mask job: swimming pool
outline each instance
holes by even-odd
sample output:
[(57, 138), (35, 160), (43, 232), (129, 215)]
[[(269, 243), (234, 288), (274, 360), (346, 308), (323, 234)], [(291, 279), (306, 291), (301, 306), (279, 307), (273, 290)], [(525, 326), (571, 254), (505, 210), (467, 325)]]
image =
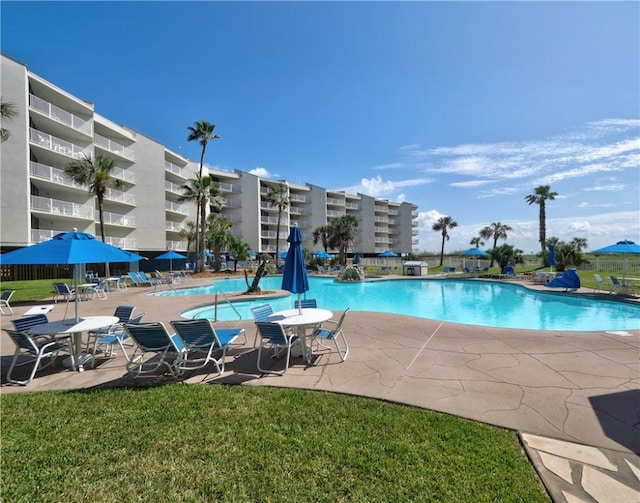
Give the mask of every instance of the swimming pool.
[[(623, 330), (640, 329), (640, 306), (616, 301), (586, 298), (575, 295), (533, 291), (519, 285), (501, 282), (470, 280), (427, 280), (405, 279), (351, 283), (336, 283), (332, 278), (313, 277), (309, 278), (310, 288), (305, 297), (316, 298), (321, 307), (338, 312), (348, 307), (356, 311), (385, 312), (465, 324), (519, 329), (585, 331)], [(275, 311), (292, 308), (297, 295), (291, 295), (286, 298), (249, 300), (233, 303), (233, 308), (226, 304), (218, 305), (217, 320), (237, 320), (239, 311), (242, 319), (252, 319), (250, 308), (260, 304), (271, 303)], [(192, 299), (205, 305), (208, 296), (218, 291), (226, 292), (247, 290), (244, 278), (217, 279), (211, 286), (159, 292), (154, 293), (161, 296), (190, 295), (204, 296)], [(181, 314), (186, 318), (214, 318), (213, 305), (188, 310)], [(274, 290), (281, 288), (281, 276), (266, 276), (260, 283), (262, 290)]]

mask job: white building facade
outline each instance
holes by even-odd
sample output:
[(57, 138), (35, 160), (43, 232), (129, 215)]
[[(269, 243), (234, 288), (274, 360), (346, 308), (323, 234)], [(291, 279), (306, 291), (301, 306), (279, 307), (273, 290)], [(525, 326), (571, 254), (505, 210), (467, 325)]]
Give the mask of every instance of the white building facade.
[[(73, 183), (64, 174), (64, 165), (75, 159), (102, 154), (115, 160), (116, 168), (111, 174), (123, 182), (121, 189), (109, 189), (104, 201), (104, 230), (106, 242), (125, 249), (152, 256), (168, 249), (186, 253), (187, 241), (179, 235), (188, 221), (195, 221), (195, 203), (179, 202), (183, 184), (198, 171), (198, 164), (168, 149), (162, 144), (129, 127), (118, 125), (96, 113), (93, 104), (76, 97), (32, 73), (21, 63), (2, 54), (0, 62), (0, 88), (3, 100), (16, 106), (17, 116), (1, 126), (11, 131), (9, 139), (0, 144), (0, 241), (2, 252), (47, 240), (57, 233), (76, 229), (100, 236), (99, 217), (95, 198), (86, 187)], [(232, 223), (231, 233), (246, 242), (257, 252), (275, 253), (278, 210), (269, 204), (266, 198), (270, 184), (281, 183), (287, 187), (290, 203), (282, 213), (279, 246), (281, 251), (287, 249), (287, 238), (290, 226), (298, 225), (303, 232), (305, 248), (320, 249), (320, 245), (313, 245), (313, 230), (342, 215), (354, 215), (359, 223), (353, 251), (369, 256), (389, 249), (399, 254), (411, 253), (417, 245), (417, 205), (406, 202), (397, 203), (360, 194), (349, 194), (308, 184), (300, 185), (261, 178), (244, 171), (209, 170), (210, 175), (219, 185), (225, 203), (219, 214)]]

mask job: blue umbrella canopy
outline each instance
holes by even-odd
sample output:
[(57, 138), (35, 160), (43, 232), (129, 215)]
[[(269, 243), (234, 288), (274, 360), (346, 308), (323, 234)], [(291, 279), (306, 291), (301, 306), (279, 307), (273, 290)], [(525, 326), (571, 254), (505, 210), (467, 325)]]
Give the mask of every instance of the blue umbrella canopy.
[(170, 262), (170, 271), (173, 271), (173, 268), (172, 263), (173, 259), (184, 259), (188, 258), (186, 256), (176, 252), (174, 250), (170, 250), (156, 257), (156, 259), (168, 259)]
[(378, 257), (397, 257), (398, 255), (390, 250), (386, 250), (386, 251), (379, 254)]
[[(32, 264), (55, 265), (66, 264), (75, 266), (88, 263), (125, 262), (132, 262), (144, 258), (137, 254), (127, 252), (121, 249), (97, 240), (92, 234), (79, 232), (75, 229), (73, 232), (59, 233), (50, 240), (0, 255), (0, 264), (5, 265), (25, 265)], [(78, 320), (78, 295), (75, 295), (75, 319)], [(78, 269), (74, 267), (74, 285), (77, 289), (78, 277)]]
[(282, 251), (277, 255), (282, 259), (286, 259), (288, 252), (289, 251)]
[(471, 248), (462, 252), (461, 251), (461, 256), (472, 256), (479, 257), (481, 256), (484, 257), (489, 255), (485, 252), (477, 248)]
[(331, 259), (332, 257), (331, 255), (323, 250), (318, 251), (314, 252), (314, 256), (318, 259)]
[(121, 249), (97, 240), (92, 234), (74, 231), (55, 235), (49, 240), (0, 255), (0, 264), (5, 265), (36, 264), (53, 265), (68, 264), (73, 265), (78, 264), (112, 262), (131, 262), (143, 258), (136, 254), (132, 254)]
[(616, 243), (593, 251), (594, 254), (606, 253), (617, 254), (623, 254), (623, 277), (626, 277), (627, 265), (626, 254), (640, 254), (640, 246), (634, 242), (629, 240), (623, 240)]
[(602, 253), (623, 254), (629, 253), (634, 254), (640, 254), (640, 245), (639, 245), (632, 241), (627, 240), (623, 240), (616, 243), (593, 251), (594, 254)]
[(358, 264), (361, 262), (361, 258), (359, 252), (356, 252), (353, 262), (357, 265)]
[[(308, 280), (302, 247), (302, 234), (298, 226), (293, 226), (287, 240), (290, 244), (285, 260), (282, 281), (282, 288), (293, 293), (297, 293), (300, 301), (301, 294), (309, 290), (309, 285)], [(301, 307), (301, 301), (297, 304)]]

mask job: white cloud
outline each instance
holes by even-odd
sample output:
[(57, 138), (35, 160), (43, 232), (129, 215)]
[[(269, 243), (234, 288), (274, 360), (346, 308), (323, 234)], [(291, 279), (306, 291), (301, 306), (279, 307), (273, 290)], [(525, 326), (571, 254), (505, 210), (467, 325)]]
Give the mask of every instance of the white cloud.
[(275, 178), (279, 175), (271, 173), (265, 168), (263, 167), (257, 167), (249, 171), (249, 174), (250, 173), (261, 178), (272, 179), (270, 178)]
[(431, 179), (426, 178), (399, 180), (400, 181), (383, 180), (381, 175), (367, 179), (363, 177), (358, 185), (336, 189), (342, 191), (353, 194), (360, 193), (375, 197), (387, 197), (393, 195), (397, 190), (408, 187), (413, 187), (431, 183)]
[(625, 185), (620, 183), (610, 183), (609, 185), (605, 185), (589, 187), (585, 187), (583, 190), (587, 192), (598, 191), (619, 191), (625, 189)]

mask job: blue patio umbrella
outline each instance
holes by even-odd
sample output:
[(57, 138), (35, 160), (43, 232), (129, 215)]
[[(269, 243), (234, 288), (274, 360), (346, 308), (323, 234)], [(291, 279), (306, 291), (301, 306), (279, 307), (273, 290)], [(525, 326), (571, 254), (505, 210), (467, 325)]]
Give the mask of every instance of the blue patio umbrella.
[(285, 258), (282, 282), (282, 289), (298, 294), (298, 302), (299, 310), (301, 313), (301, 294), (307, 292), (309, 288), (308, 280), (302, 247), (303, 238), (300, 229), (296, 226), (291, 228), (287, 241), (291, 244)]
[(161, 260), (168, 259), (170, 262), (170, 271), (173, 271), (172, 262), (173, 259), (184, 259), (188, 258), (186, 256), (176, 252), (174, 250), (170, 250), (154, 258)]
[(485, 252), (477, 248), (471, 248), (461, 252), (461, 256), (466, 257), (471, 257), (475, 259), (482, 257), (486, 257), (489, 255)]
[(387, 250), (383, 252), (379, 254), (378, 253), (378, 257), (397, 257), (398, 255), (390, 250)]
[(549, 253), (548, 262), (551, 267), (555, 265), (556, 265), (555, 256), (555, 247), (554, 245), (550, 245), (548, 249), (549, 249)]
[(278, 257), (281, 259), (286, 259), (288, 252), (286, 251), (281, 251), (280, 253), (279, 251)]
[(623, 254), (623, 277), (626, 276), (627, 266), (626, 258), (626, 254), (640, 254), (640, 246), (634, 242), (629, 240), (623, 240), (616, 243), (593, 251), (594, 254), (610, 253), (611, 254)]
[(361, 261), (361, 258), (359, 252), (356, 252), (355, 256), (354, 257), (354, 261), (353, 259), (354, 264), (358, 265)]
[[(75, 266), (90, 263), (125, 262), (132, 262), (144, 258), (137, 254), (128, 252), (97, 240), (92, 234), (79, 232), (75, 228), (73, 232), (59, 233), (49, 240), (0, 255), (0, 265), (31, 265), (35, 264), (52, 265), (74, 265), (74, 287), (77, 292), (79, 269)], [(78, 295), (75, 295), (75, 320), (79, 321), (78, 310)]]
[(323, 250), (319, 250), (319, 251), (314, 252), (314, 256), (318, 259), (331, 259), (332, 257), (330, 254)]

